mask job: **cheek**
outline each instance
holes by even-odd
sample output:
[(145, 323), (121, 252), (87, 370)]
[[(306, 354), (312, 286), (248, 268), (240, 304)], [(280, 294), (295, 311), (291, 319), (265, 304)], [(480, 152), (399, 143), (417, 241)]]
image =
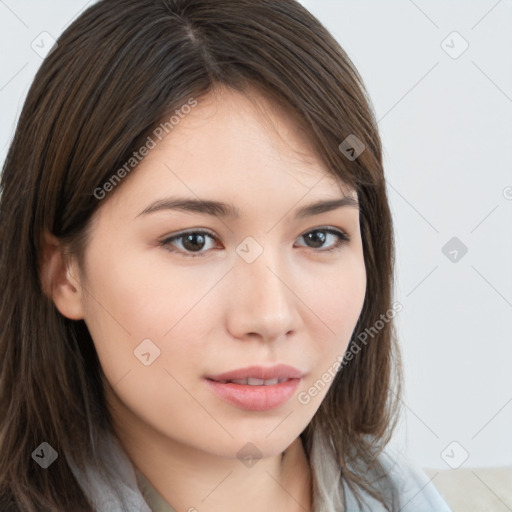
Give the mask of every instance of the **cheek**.
[(117, 397), (113, 403), (115, 407), (122, 403), (122, 411), (130, 410), (139, 418), (156, 427), (175, 424), (177, 415), (186, 410), (188, 423), (200, 425), (205, 421), (204, 412), (193, 398), (198, 392), (198, 368), (204, 360), (205, 335), (215, 316), (211, 302), (198, 300), (215, 284), (211, 279), (186, 288), (183, 276), (177, 271), (166, 278), (172, 286), (167, 286), (159, 270), (154, 267), (150, 277), (143, 268), (137, 273), (134, 265), (129, 279), (123, 278), (125, 266), (119, 264), (113, 272), (94, 283), (95, 300), (91, 299), (88, 304), (87, 323), (105, 376)]
[(312, 279), (307, 288), (308, 303), (313, 311), (324, 324), (330, 334), (338, 340), (348, 340), (354, 329), (363, 307), (366, 291), (366, 272), (363, 259), (351, 255), (345, 258), (341, 264), (333, 267), (331, 271), (325, 273), (320, 280), (317, 274)]
[[(90, 291), (86, 306), (86, 322), (92, 337), (103, 369), (110, 382), (114, 383), (129, 371), (134, 372), (130, 378), (135, 377), (135, 373), (143, 370), (141, 378), (153, 381), (154, 372), (144, 372), (144, 363), (152, 360), (150, 368), (160, 368), (160, 374), (166, 369), (172, 372), (177, 368), (181, 374), (188, 369), (192, 370), (200, 358), (201, 344), (205, 343), (205, 334), (219, 315), (212, 298), (215, 294), (214, 287), (219, 278), (211, 273), (186, 271), (178, 266), (173, 267), (162, 258), (149, 263), (147, 255), (131, 256), (110, 253), (110, 261), (116, 261), (116, 265), (110, 264), (108, 270), (93, 274), (88, 286)], [(100, 257), (91, 264), (90, 268), (105, 268), (105, 261), (101, 267)], [(164, 379), (170, 377), (164, 373)]]
[[(313, 356), (313, 372), (306, 385), (308, 389), (312, 385), (311, 395), (307, 392), (309, 399), (318, 405), (328, 391), (334, 376), (345, 353), (363, 307), (366, 291), (366, 272), (363, 258), (355, 257), (347, 258), (328, 275), (324, 275), (321, 280), (316, 275), (313, 282), (309, 283), (306, 303), (311, 305), (313, 319), (311, 325), (316, 325), (309, 335), (314, 347), (311, 352)], [(324, 286), (318, 287), (320, 281)]]
[(105, 325), (109, 325), (131, 337), (161, 337), (181, 318), (187, 313), (207, 290), (208, 281), (199, 277), (191, 282), (192, 273), (180, 271), (179, 267), (170, 264), (162, 265), (163, 257), (158, 262), (143, 253), (130, 255), (126, 254), (112, 254), (109, 259), (111, 263), (107, 265), (98, 258), (93, 268), (102, 268), (101, 272), (94, 273), (90, 286), (93, 292), (88, 303), (89, 316)]

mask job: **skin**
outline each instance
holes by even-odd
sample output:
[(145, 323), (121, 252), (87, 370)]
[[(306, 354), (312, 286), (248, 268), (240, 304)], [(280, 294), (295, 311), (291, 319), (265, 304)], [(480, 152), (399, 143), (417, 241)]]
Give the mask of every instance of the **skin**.
[[(312, 386), (346, 350), (364, 303), (366, 280), (358, 208), (348, 206), (303, 219), (293, 219), (295, 209), (316, 201), (357, 195), (328, 173), (292, 115), (254, 92), (251, 97), (223, 88), (207, 95), (148, 155), (140, 165), (103, 202), (93, 217), (92, 236), (85, 253), (85, 268), (79, 269), (74, 259), (64, 264), (58, 244), (48, 236), (46, 273), (52, 282), (52, 296), (59, 311), (68, 318), (84, 320), (92, 336), (106, 379), (106, 391), (117, 434), (132, 462), (177, 511), (215, 512), (281, 510), (302, 512), (312, 510), (311, 473), (299, 435), (314, 416), (333, 380), (305, 405), (297, 397)], [(283, 405), (270, 411), (246, 411), (225, 402), (209, 391), (202, 377), (254, 364), (270, 366), (278, 362), (294, 366), (306, 373), (293, 397)], [(222, 219), (198, 213), (166, 210), (138, 216), (152, 201), (173, 195), (219, 200), (236, 205), (241, 211), (240, 219)], [(220, 241), (206, 237), (195, 250), (207, 254), (203, 257), (185, 256), (193, 251), (183, 237), (163, 247), (160, 242), (176, 233), (190, 229), (212, 231)], [(337, 236), (326, 234), (325, 243), (316, 245), (302, 235), (326, 226), (346, 232), (352, 239), (331, 253), (324, 251), (338, 241)], [(264, 250), (256, 260), (248, 264), (235, 250), (247, 236), (253, 237)], [(160, 355), (147, 367), (133, 353), (147, 337), (160, 349)], [(241, 463), (236, 453), (250, 441), (263, 455), (251, 468)]]

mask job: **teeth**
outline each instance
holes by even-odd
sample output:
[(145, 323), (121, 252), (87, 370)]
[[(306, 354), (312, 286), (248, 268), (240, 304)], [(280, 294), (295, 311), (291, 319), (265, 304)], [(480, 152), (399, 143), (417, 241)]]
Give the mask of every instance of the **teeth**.
[(230, 382), (242, 385), (250, 385), (254, 386), (269, 385), (273, 385), (289, 380), (284, 378), (282, 379), (275, 378), (273, 379), (269, 379), (265, 380), (256, 378), (247, 378), (245, 379), (236, 379), (228, 382)]

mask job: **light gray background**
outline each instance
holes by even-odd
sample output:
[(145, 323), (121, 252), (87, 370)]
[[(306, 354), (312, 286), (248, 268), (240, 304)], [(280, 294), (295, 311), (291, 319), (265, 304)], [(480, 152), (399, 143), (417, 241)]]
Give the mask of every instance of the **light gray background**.
[[(405, 367), (404, 416), (393, 443), (407, 446), (410, 455), (422, 466), (436, 468), (512, 465), (512, 56), (512, 4), (511, 0), (448, 1), (393, 0), (389, 1), (305, 0), (301, 1), (331, 30), (361, 73), (372, 98), (383, 140), (389, 197), (394, 217), (397, 246), (397, 271), (396, 298), (404, 307), (396, 318)], [(0, 0), (0, 111), (0, 159), (3, 163), (27, 89), (42, 61), (41, 56), (50, 36), (57, 38), (66, 26), (91, 2), (76, 0), (28, 1)], [(469, 249), (464, 256), (459, 250), (454, 262), (441, 249), (454, 236)]]

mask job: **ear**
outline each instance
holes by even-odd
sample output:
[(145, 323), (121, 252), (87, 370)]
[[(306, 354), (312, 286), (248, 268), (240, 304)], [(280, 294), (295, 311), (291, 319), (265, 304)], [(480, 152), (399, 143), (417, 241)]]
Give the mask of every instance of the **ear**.
[(84, 318), (82, 301), (83, 295), (83, 290), (80, 282), (78, 278), (78, 267), (75, 259), (65, 255), (63, 249), (62, 245), (56, 237), (46, 232), (44, 235), (44, 239), (41, 257), (40, 271), (40, 278), (44, 293), (53, 300), (55, 305), (61, 314), (70, 319), (79, 320)]

